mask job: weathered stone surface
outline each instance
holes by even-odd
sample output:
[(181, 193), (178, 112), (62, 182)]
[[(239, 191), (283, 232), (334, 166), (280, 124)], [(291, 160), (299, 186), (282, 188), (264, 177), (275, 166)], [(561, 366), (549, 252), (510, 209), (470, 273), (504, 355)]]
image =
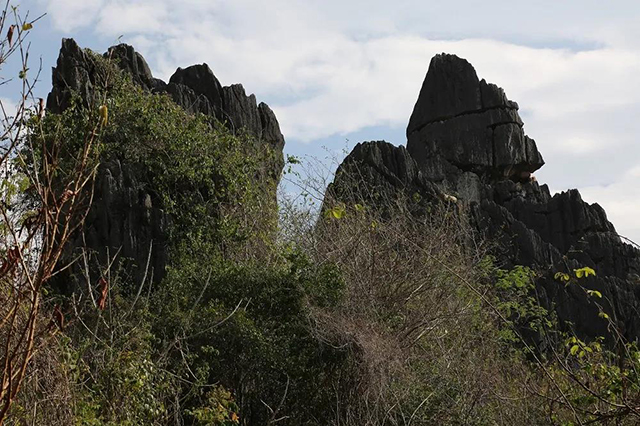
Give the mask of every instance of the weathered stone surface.
[(194, 65), (184, 69), (178, 68), (169, 80), (169, 84), (181, 85), (187, 87), (193, 91), (197, 97), (202, 97), (207, 100), (213, 111), (213, 115), (220, 119), (223, 114), (222, 86), (207, 64)]
[[(479, 80), (473, 67), (465, 60), (452, 55), (441, 54), (433, 58), (407, 128), (407, 149), (420, 165), (428, 165), (431, 158), (439, 158), (464, 171), (470, 171), (493, 178), (505, 176), (518, 179), (521, 174), (534, 172), (545, 163), (531, 138), (526, 137), (522, 129), (523, 123), (517, 111), (519, 105), (508, 100), (503, 90), (497, 86)], [(434, 176), (424, 166), (425, 173)]]
[[(382, 214), (388, 214), (400, 204), (418, 209), (426, 203), (432, 203), (442, 199), (442, 192), (423, 175), (414, 159), (410, 155), (404, 146), (397, 147), (385, 141), (374, 141), (357, 144), (336, 171), (335, 180), (328, 186), (325, 203), (343, 202), (348, 203), (364, 203), (379, 210)], [(416, 193), (420, 196), (417, 202), (405, 203), (414, 199)]]
[[(160, 281), (164, 276), (167, 257), (166, 248), (166, 235), (168, 218), (161, 207), (161, 202), (154, 193), (147, 192), (145, 183), (139, 179), (140, 173), (132, 165), (124, 164), (115, 159), (100, 164), (95, 183), (92, 207), (85, 220), (84, 232), (73, 235), (67, 247), (67, 259), (72, 258), (78, 248), (87, 247), (89, 259), (88, 265), (96, 275), (95, 265), (108, 265), (112, 259), (118, 259), (135, 283), (141, 283), (145, 276), (148, 280)], [(63, 291), (70, 292), (80, 284), (74, 281), (79, 277), (63, 273), (64, 279), (59, 280)]]
[(254, 95), (247, 96), (242, 85), (237, 84), (223, 88), (222, 92), (224, 105), (226, 106), (223, 117), (220, 120), (226, 122), (229, 127), (233, 129), (241, 129), (243, 128), (255, 130), (261, 137), (262, 133), (262, 124), (255, 97)]
[(167, 84), (161, 83), (156, 83), (155, 92), (160, 93), (166, 92), (170, 95), (174, 102), (190, 113), (201, 113), (210, 116), (215, 116), (215, 110), (208, 99), (205, 97), (197, 94), (189, 87), (181, 84), (171, 83)]
[(52, 90), (49, 94), (47, 100), (47, 109), (52, 112), (58, 113), (69, 107), (72, 95), (74, 92), (78, 94), (80, 99), (86, 102), (88, 106), (93, 100), (93, 85), (95, 81), (95, 66), (89, 55), (82, 50), (73, 39), (63, 39), (62, 46), (57, 62), (52, 74), (53, 85)]
[(478, 78), (472, 66), (466, 60), (445, 54), (434, 56), (407, 129), (407, 149), (377, 142), (358, 144), (339, 168), (334, 185), (345, 185), (339, 171), (347, 170), (355, 164), (365, 165), (360, 186), (349, 189), (363, 195), (371, 188), (384, 188), (387, 194), (396, 191), (434, 191), (436, 200), (440, 190), (452, 195), (465, 204), (473, 226), (477, 232), (496, 242), (498, 260), (503, 266), (526, 265), (538, 271), (537, 291), (542, 302), (554, 310), (561, 324), (585, 338), (609, 335), (606, 322), (598, 316), (599, 309), (579, 286), (566, 286), (553, 278), (557, 271), (569, 272), (588, 265), (598, 274), (584, 281), (586, 288), (599, 290), (604, 297), (599, 303), (630, 340), (640, 339), (640, 250), (622, 242), (600, 205), (585, 203), (576, 189), (551, 196), (547, 185), (540, 185), (530, 175), (545, 163), (533, 140), (524, 134), (516, 103), (508, 100), (503, 90)]
[(131, 75), (134, 82), (140, 86), (148, 90), (153, 89), (155, 82), (149, 67), (146, 61), (132, 46), (124, 44), (120, 44), (115, 46), (110, 47), (104, 56), (118, 64), (119, 68)]
[(285, 141), (280, 129), (279, 124), (275, 115), (275, 114), (268, 105), (262, 102), (258, 106), (260, 121), (262, 126), (261, 130), (262, 139), (273, 147), (276, 153), (280, 153), (280, 157), (276, 159), (280, 165), (280, 170), (284, 164), (282, 157), (282, 150), (284, 147)]
[(190, 66), (185, 69), (178, 68), (167, 85), (156, 84), (155, 91), (160, 92), (165, 91), (171, 95), (175, 102), (190, 112), (198, 112), (214, 117), (234, 132), (247, 131), (256, 138), (258, 147), (262, 144), (274, 154), (270, 164), (265, 164), (266, 174), (278, 180), (284, 164), (282, 151), (284, 147), (284, 138), (280, 130), (278, 122), (272, 110), (265, 104), (256, 105), (255, 94), (247, 96), (242, 84), (222, 87), (207, 64)]
[(482, 110), (482, 98), (478, 78), (474, 69), (466, 60), (460, 59), (453, 55), (442, 54), (434, 57), (431, 61), (429, 69), (430, 73), (425, 80), (422, 87), (407, 129), (408, 135), (417, 131), (428, 124), (465, 114)]

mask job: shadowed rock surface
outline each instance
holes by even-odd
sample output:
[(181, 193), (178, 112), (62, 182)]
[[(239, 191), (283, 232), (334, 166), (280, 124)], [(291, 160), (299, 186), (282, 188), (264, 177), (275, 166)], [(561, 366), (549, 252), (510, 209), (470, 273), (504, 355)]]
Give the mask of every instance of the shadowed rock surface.
[(461, 173), (470, 171), (485, 179), (513, 178), (518, 179), (540, 168), (545, 163), (533, 140), (527, 137), (522, 129), (523, 123), (518, 113), (518, 105), (508, 100), (503, 90), (496, 86), (479, 80), (474, 69), (468, 62), (453, 55), (442, 54), (433, 58), (407, 128), (407, 149), (420, 165), (425, 174), (432, 180), (453, 183)]
[(508, 100), (503, 89), (479, 79), (470, 63), (454, 55), (442, 54), (433, 58), (408, 125), (406, 149), (381, 142), (359, 143), (339, 168), (332, 189), (349, 185), (340, 171), (357, 170), (363, 182), (354, 190), (367, 200), (367, 188), (386, 188), (390, 191), (415, 192), (433, 198), (433, 189), (455, 196), (468, 212), (475, 230), (496, 243), (499, 263), (507, 268), (516, 265), (530, 266), (541, 273), (537, 281), (537, 291), (544, 305), (555, 310), (562, 325), (572, 328), (582, 337), (608, 336), (607, 322), (598, 316), (599, 309), (578, 286), (564, 286), (552, 277), (559, 271), (573, 274), (573, 268), (592, 267), (598, 275), (582, 281), (586, 288), (599, 290), (604, 298), (598, 302), (630, 340), (640, 338), (640, 251), (621, 240), (600, 205), (585, 203), (576, 189), (551, 196), (547, 185), (540, 185), (531, 174), (545, 164), (533, 139), (525, 135), (517, 104)]
[[(160, 201), (146, 186), (134, 164), (122, 164), (116, 160), (107, 160), (101, 164), (96, 179), (93, 205), (85, 223), (83, 240), (80, 235), (70, 245), (69, 250), (84, 246), (96, 252), (101, 264), (105, 264), (108, 249), (111, 256), (118, 252), (121, 257), (131, 259), (136, 278), (140, 279), (144, 274), (145, 265), (149, 262), (149, 272), (156, 281), (163, 278), (167, 259), (165, 244), (167, 219)], [(215, 118), (234, 132), (249, 132), (255, 142), (255, 149), (267, 148), (274, 154), (264, 165), (263, 173), (274, 182), (263, 190), (275, 201), (275, 189), (284, 164), (283, 155), (284, 139), (275, 115), (265, 103), (258, 104), (254, 95), (247, 96), (241, 84), (223, 87), (207, 64), (196, 65), (183, 69), (179, 67), (168, 83), (153, 77), (145, 59), (129, 45), (121, 44), (110, 48), (104, 57), (109, 58), (124, 72), (130, 75), (134, 83), (150, 93), (168, 93), (176, 103), (190, 113), (201, 113)], [(47, 110), (58, 114), (69, 107), (74, 93), (86, 107), (97, 108), (94, 87), (98, 79), (96, 63), (91, 54), (81, 49), (73, 39), (63, 39), (56, 67), (52, 71), (53, 87), (47, 99)]]
[(415, 161), (409, 154), (405, 147), (401, 146), (397, 147), (384, 141), (374, 141), (376, 142), (358, 143), (353, 150), (336, 171), (336, 178), (326, 191), (336, 199), (346, 202), (364, 202), (368, 205), (372, 205), (383, 210), (400, 197), (412, 197), (416, 192), (428, 201), (436, 201), (441, 192), (436, 185), (426, 179)]

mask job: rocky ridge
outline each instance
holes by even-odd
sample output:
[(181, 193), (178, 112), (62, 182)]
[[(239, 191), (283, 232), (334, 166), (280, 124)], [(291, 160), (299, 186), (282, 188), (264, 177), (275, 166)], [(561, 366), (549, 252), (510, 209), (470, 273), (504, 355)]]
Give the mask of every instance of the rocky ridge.
[[(500, 264), (509, 267), (516, 265), (530, 266), (542, 274), (537, 280), (537, 292), (543, 304), (554, 310), (561, 324), (585, 338), (608, 335), (607, 324), (598, 314), (599, 310), (580, 288), (559, 283), (553, 276), (557, 271), (570, 272), (584, 266), (592, 267), (598, 275), (585, 280), (585, 287), (602, 292), (602, 308), (616, 322), (628, 339), (640, 339), (640, 250), (622, 241), (600, 205), (585, 203), (576, 189), (551, 196), (547, 185), (540, 185), (531, 174), (545, 164), (534, 140), (525, 135), (516, 103), (509, 100), (501, 88), (478, 78), (472, 64), (454, 55), (440, 54), (432, 59), (408, 125), (406, 149), (382, 141), (359, 143), (341, 165), (331, 188), (337, 199), (345, 197), (344, 171), (355, 170), (363, 177), (361, 187), (380, 188), (386, 192), (418, 193), (428, 199), (442, 199), (442, 194), (451, 194), (469, 215), (475, 231), (500, 244), (496, 254)], [(352, 188), (362, 194), (361, 188)]]
[[(122, 163), (117, 159), (109, 159), (101, 163), (96, 179), (93, 205), (85, 222), (84, 234), (71, 243), (69, 250), (85, 247), (98, 253), (100, 263), (105, 264), (107, 251), (112, 255), (119, 251), (121, 258), (130, 259), (137, 278), (142, 278), (147, 261), (155, 281), (163, 277), (167, 260), (166, 245), (167, 218), (157, 195), (147, 189), (138, 175), (135, 165)], [(153, 77), (149, 67), (144, 58), (132, 46), (122, 44), (109, 48), (103, 57), (108, 58), (123, 72), (129, 74), (133, 82), (149, 93), (166, 93), (189, 113), (200, 113), (213, 117), (232, 131), (245, 131), (252, 135), (257, 149), (267, 148), (275, 155), (263, 165), (265, 174), (274, 182), (265, 190), (275, 203), (275, 190), (284, 164), (283, 155), (284, 139), (273, 111), (264, 103), (257, 104), (254, 94), (247, 96), (242, 85), (222, 86), (207, 64), (194, 65), (184, 69), (178, 68), (168, 83)], [(57, 114), (68, 108), (75, 94), (88, 107), (97, 106), (94, 87), (99, 76), (92, 54), (80, 48), (73, 39), (63, 39), (56, 66), (52, 71), (53, 87), (47, 99), (47, 110)]]

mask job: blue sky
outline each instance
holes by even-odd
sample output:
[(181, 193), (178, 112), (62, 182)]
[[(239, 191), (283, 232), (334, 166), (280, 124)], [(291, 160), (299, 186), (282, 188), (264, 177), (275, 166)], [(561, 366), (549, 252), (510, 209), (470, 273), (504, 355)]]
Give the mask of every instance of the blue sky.
[[(298, 0), (29, 0), (16, 3), (33, 15), (47, 12), (47, 17), (32, 30), (32, 54), (43, 58), (44, 70), (41, 93), (49, 91), (50, 75), (62, 37), (74, 37), (81, 46), (102, 52), (121, 37), (144, 55), (156, 77), (167, 79), (177, 67), (207, 62), (223, 84), (242, 83), (245, 89), (270, 105), (278, 117), (287, 141), (287, 154), (325, 156), (325, 148), (338, 155), (361, 140), (384, 139), (399, 145), (405, 143), (405, 129), (431, 57), (440, 52), (456, 53), (472, 62), (479, 76), (504, 88), (509, 98), (519, 103), (527, 134), (535, 140), (547, 163), (536, 175), (554, 191), (578, 187), (587, 201), (601, 203), (620, 233), (640, 242), (640, 141), (640, 25), (640, 2), (634, 1), (458, 1)], [(0, 93), (0, 97), (11, 99), (10, 93)]]

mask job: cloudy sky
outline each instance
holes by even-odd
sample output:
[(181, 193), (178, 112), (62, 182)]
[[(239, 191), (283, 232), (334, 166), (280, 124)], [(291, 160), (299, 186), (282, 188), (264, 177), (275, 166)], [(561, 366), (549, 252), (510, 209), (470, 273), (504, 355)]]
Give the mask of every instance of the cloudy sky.
[[(101, 52), (120, 39), (135, 46), (147, 59), (155, 76), (166, 80), (178, 66), (207, 62), (224, 85), (240, 82), (261, 101), (267, 102), (276, 112), (287, 141), (287, 154), (323, 156), (323, 147), (338, 152), (363, 140), (384, 139), (397, 144), (405, 144), (405, 128), (432, 55), (442, 52), (454, 53), (471, 61), (480, 76), (504, 88), (509, 98), (519, 103), (527, 134), (535, 139), (547, 163), (537, 174), (539, 181), (548, 183), (553, 192), (578, 187), (587, 201), (601, 203), (620, 233), (640, 242), (640, 140), (640, 24), (640, 1), (522, 1), (472, 0), (449, 2), (422, 0), (322, 0), (30, 0), (21, 2), (21, 8), (35, 14), (46, 12), (48, 16), (33, 30), (34, 53), (42, 56), (46, 70), (54, 64), (61, 37), (74, 37), (81, 45)], [(47, 70), (43, 91), (50, 85)]]

